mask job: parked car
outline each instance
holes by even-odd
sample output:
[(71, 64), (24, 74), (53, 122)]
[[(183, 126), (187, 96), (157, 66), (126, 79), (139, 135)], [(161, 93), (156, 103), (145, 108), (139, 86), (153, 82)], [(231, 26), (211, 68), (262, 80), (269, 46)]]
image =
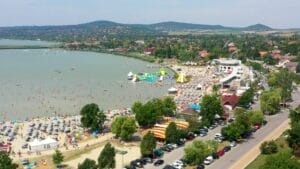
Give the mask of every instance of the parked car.
[(211, 164), (214, 160), (212, 156), (208, 156), (204, 161), (204, 164), (207, 165)]
[(202, 165), (199, 165), (195, 168), (198, 169), (205, 169), (205, 166), (201, 164)]
[(259, 124), (255, 124), (254, 127), (256, 130), (260, 129), (261, 127), (261, 125)]
[(220, 157), (224, 155), (225, 153), (225, 151), (223, 150), (221, 150), (217, 152), (218, 156)]
[(138, 159), (137, 160), (131, 161), (131, 165), (135, 167), (142, 168), (143, 168), (143, 166), (142, 162)]
[(170, 165), (167, 165), (162, 168), (164, 169), (176, 169), (176, 168)]
[(266, 125), (267, 123), (267, 121), (265, 120), (263, 120), (262, 125)]
[(223, 136), (222, 135), (221, 133), (216, 133), (215, 136), (215, 138), (219, 138)]
[(218, 159), (219, 157), (220, 156), (216, 153), (212, 153), (213, 160), (214, 159)]
[(193, 140), (195, 137), (193, 133), (188, 133), (188, 135), (186, 137), (187, 140)]
[(163, 164), (164, 162), (164, 160), (161, 159), (157, 160), (155, 163), (154, 161), (154, 166), (159, 166)]
[(225, 151), (223, 152), (227, 152), (231, 150), (231, 146), (225, 146), (223, 150)]
[(207, 135), (207, 132), (202, 132), (198, 135), (201, 137), (203, 137)]
[(175, 149), (178, 148), (178, 145), (175, 143), (171, 143), (173, 144), (169, 144)]
[(236, 141), (231, 141), (230, 144), (231, 147), (235, 147), (237, 145)]
[(162, 150), (166, 152), (171, 152), (173, 150), (171, 149), (167, 146), (164, 146), (160, 148)]
[(144, 157), (142, 160), (147, 163), (153, 163), (153, 160), (149, 157)]
[(245, 140), (245, 138), (249, 138), (252, 134), (252, 132), (250, 131), (248, 132), (247, 132), (241, 135), (243, 139), (244, 138)]
[(179, 140), (177, 144), (179, 146), (183, 146), (185, 143), (185, 141), (181, 140)]

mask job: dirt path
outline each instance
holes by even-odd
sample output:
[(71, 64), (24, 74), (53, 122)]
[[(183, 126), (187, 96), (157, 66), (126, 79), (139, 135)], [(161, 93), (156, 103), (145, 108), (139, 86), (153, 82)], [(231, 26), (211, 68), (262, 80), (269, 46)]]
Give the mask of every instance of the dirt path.
[(254, 160), (255, 160), (260, 153), (260, 149), (259, 148), (262, 142), (272, 140), (279, 138), (282, 133), (287, 129), (290, 127), (289, 124), (289, 120), (286, 120), (278, 127), (274, 130), (268, 135), (258, 144), (256, 146), (243, 156), (235, 163), (229, 168), (232, 169), (241, 169), (246, 167)]

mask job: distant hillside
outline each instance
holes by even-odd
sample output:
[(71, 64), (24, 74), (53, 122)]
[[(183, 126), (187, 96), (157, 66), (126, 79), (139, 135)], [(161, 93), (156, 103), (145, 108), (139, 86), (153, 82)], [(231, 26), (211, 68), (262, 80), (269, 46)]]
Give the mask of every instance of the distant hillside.
[(273, 29), (265, 25), (261, 24), (257, 24), (253, 25), (243, 28), (243, 30), (250, 31), (269, 31), (273, 30)]
[(204, 30), (223, 30), (246, 31), (262, 31), (273, 30), (270, 27), (260, 24), (250, 26), (243, 28), (239, 28), (227, 27), (219, 25), (212, 25), (196, 24), (176, 22), (164, 22), (153, 24), (125, 24), (108, 21), (96, 21), (93, 22), (75, 25), (51, 26), (28, 26), (6, 27), (0, 27), (0, 38), (37, 39), (51, 40), (62, 41), (77, 40), (90, 38), (115, 37), (124, 38), (133, 37), (140, 37), (147, 36), (162, 35), (166, 32), (175, 31)]
[(167, 31), (185, 30), (212, 30), (221, 29), (225, 29), (225, 27), (220, 25), (213, 25), (195, 24), (186, 23), (174, 22), (162, 22), (160, 23), (152, 24), (147, 27), (149, 27), (156, 30)]

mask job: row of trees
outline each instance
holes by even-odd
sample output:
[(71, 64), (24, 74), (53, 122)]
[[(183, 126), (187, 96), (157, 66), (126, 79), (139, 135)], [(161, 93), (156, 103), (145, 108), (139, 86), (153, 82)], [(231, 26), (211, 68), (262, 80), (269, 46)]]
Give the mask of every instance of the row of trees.
[(166, 116), (171, 117), (175, 116), (176, 107), (176, 103), (174, 102), (173, 98), (169, 97), (165, 97), (164, 99), (155, 99), (151, 100), (144, 104), (140, 102), (135, 102), (132, 106), (132, 111), (135, 115), (135, 117), (140, 127), (150, 127), (154, 125), (157, 122), (161, 120), (162, 116)]
[(184, 150), (185, 153), (184, 158), (187, 162), (188, 164), (193, 165), (198, 165), (202, 164), (205, 158), (213, 153), (217, 152), (218, 144), (216, 141), (212, 140), (205, 141), (205, 142), (201, 140), (194, 140), (192, 144), (186, 147)]
[(247, 111), (244, 109), (236, 109), (235, 113), (236, 115), (236, 120), (232, 123), (227, 126), (222, 128), (221, 131), (222, 134), (226, 139), (231, 140), (237, 140), (241, 138), (242, 136), (243, 135), (251, 130), (252, 125), (256, 124), (260, 124), (263, 122), (264, 118), (264, 116), (262, 112), (258, 111)]

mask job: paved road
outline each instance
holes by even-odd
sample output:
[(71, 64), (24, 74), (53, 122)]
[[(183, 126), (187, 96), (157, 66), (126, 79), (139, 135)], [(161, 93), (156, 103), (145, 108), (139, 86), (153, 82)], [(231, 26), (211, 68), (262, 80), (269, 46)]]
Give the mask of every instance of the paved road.
[[(252, 138), (247, 141), (246, 143), (240, 144), (229, 152), (227, 153), (221, 158), (217, 160), (209, 166), (205, 168), (210, 169), (220, 169), (229, 168), (235, 163), (242, 158), (242, 156), (252, 149), (259, 143), (268, 135), (275, 129), (283, 123), (288, 119), (288, 114), (289, 114), (287, 109), (285, 109), (278, 114), (273, 116), (269, 116), (268, 119), (268, 125), (264, 126), (259, 130), (255, 133), (254, 133)], [(295, 92), (294, 94), (293, 92), (293, 98), (294, 102), (290, 106), (295, 107), (299, 105), (300, 98), (300, 94), (299, 92)]]
[[(240, 144), (222, 157), (210, 165), (205, 168), (210, 169), (220, 169), (229, 168), (237, 161), (246, 153), (256, 146), (259, 143), (270, 133), (281, 124), (288, 119), (288, 111), (287, 109), (282, 111), (276, 115), (267, 117), (268, 123), (266, 126), (264, 126), (255, 133), (252, 135), (254, 136), (242, 144)], [(157, 167), (153, 166), (153, 164), (149, 164), (145, 166), (145, 169), (161, 169), (167, 164), (171, 164), (176, 160), (182, 158), (184, 154), (184, 148), (186, 146), (191, 144), (192, 142), (191, 141), (186, 143), (184, 147), (181, 147), (177, 149), (176, 149), (169, 153), (165, 153), (165, 154), (162, 159), (166, 162), (161, 166)], [(220, 132), (221, 128), (221, 126), (219, 126), (213, 130), (209, 131), (208, 135), (204, 137), (198, 137), (195, 139), (207, 140), (214, 139), (214, 134)], [(294, 108), (300, 104), (300, 95), (299, 91), (293, 93), (293, 98), (294, 102), (291, 104)], [(259, 108), (258, 101), (253, 107), (255, 108)]]

